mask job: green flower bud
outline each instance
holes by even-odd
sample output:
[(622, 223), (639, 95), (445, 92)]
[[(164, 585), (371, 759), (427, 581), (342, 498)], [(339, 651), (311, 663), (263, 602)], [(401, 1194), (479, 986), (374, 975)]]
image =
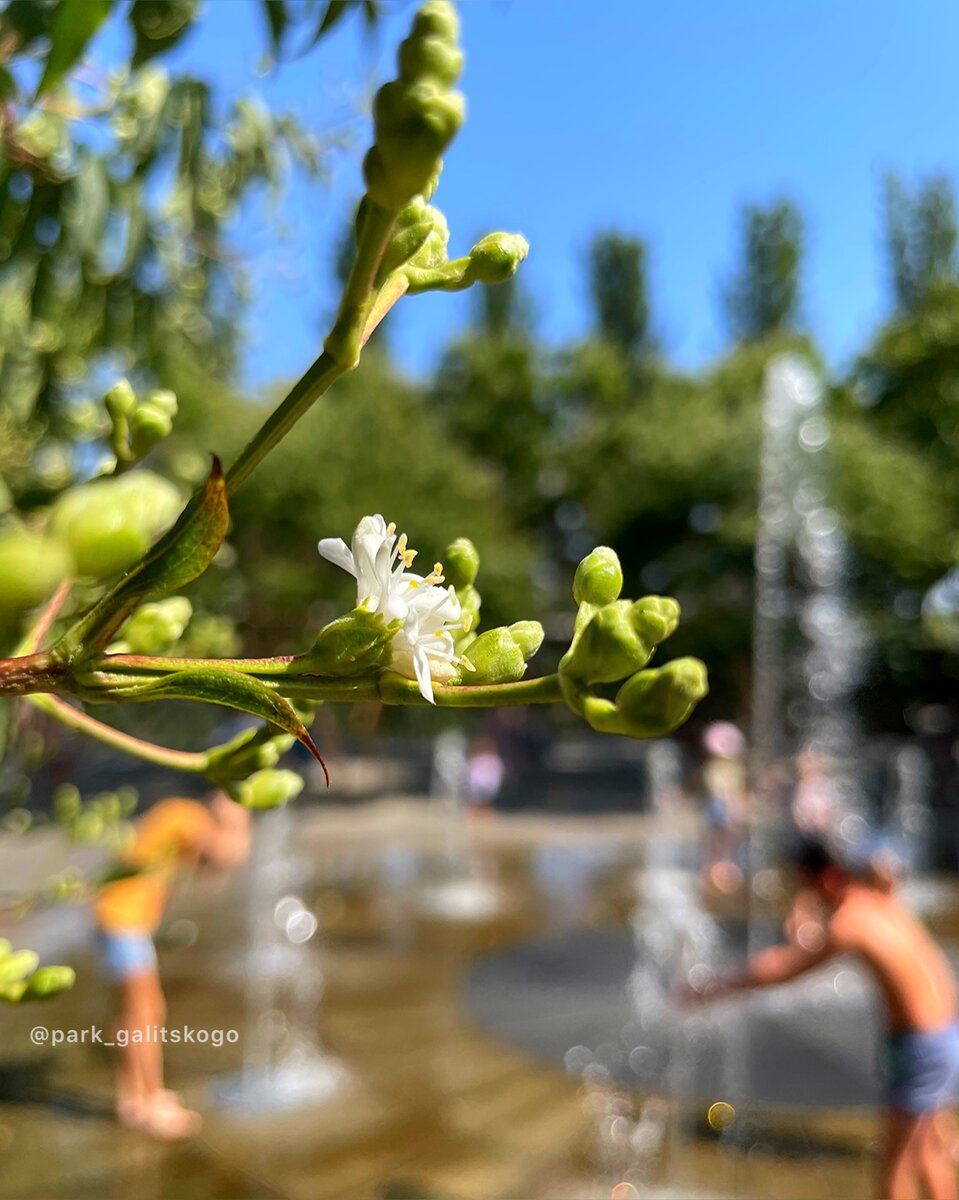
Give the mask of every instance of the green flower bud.
[(633, 607), (634, 619), (643, 639), (655, 646), (674, 633), (679, 621), (680, 607), (677, 601), (671, 597), (655, 596), (648, 596), (635, 601)]
[(145, 403), (138, 406), (129, 418), (130, 438), (130, 445), (133, 457), (137, 459), (144, 457), (158, 442), (170, 434), (172, 430), (172, 417), (167, 413), (152, 403)]
[(655, 646), (674, 630), (678, 616), (678, 604), (669, 598), (648, 597), (635, 602), (619, 600), (599, 608), (578, 634), (560, 665), (560, 671), (578, 679), (591, 683), (607, 683), (620, 681), (647, 664)]
[(536, 653), (543, 640), (543, 629), (537, 622), (523, 621), (508, 627), (499, 627), (480, 634), (469, 646), (468, 660), (475, 670), (464, 670), (458, 682), (465, 685), (509, 683), (521, 679), (525, 673), (528, 659)]
[(490, 285), (506, 281), (515, 274), (519, 266), (527, 257), (529, 250), (529, 243), (521, 235), (498, 232), (487, 235), (471, 249), (466, 277), (469, 281)]
[(60, 537), (38, 534), (11, 522), (0, 529), (0, 625), (16, 618), (51, 595), (61, 581), (73, 572), (73, 561), (67, 544)]
[(380, 285), (390, 273), (402, 266), (417, 254), (434, 232), (434, 215), (443, 216), (430, 207), (421, 196), (416, 196), (402, 209), (397, 217), (395, 231), (386, 249), (377, 274), (377, 281)]
[(442, 557), (446, 582), (454, 587), (458, 593), (475, 582), (478, 573), (480, 561), (475, 545), (468, 538), (462, 537), (457, 539), (447, 547)]
[(401, 79), (431, 78), (451, 88), (455, 84), (463, 69), (463, 54), (455, 43), (455, 32), (451, 39), (440, 36), (416, 36), (414, 27), (414, 35), (404, 40), (399, 49), (398, 59)]
[(399, 53), (400, 78), (381, 87), (374, 101), (375, 142), (363, 164), (369, 199), (389, 211), (400, 211), (414, 196), (424, 195), (433, 184), (441, 156), (463, 122), (465, 110), (462, 96), (450, 90), (462, 69), (462, 56), (457, 44), (458, 22), (452, 6), (443, 0), (431, 0), (417, 13), (410, 36), (402, 43)]
[(75, 840), (79, 842), (90, 843), (96, 843), (104, 839), (105, 829), (105, 824), (102, 814), (94, 808), (86, 808), (77, 818), (73, 825), (72, 833)]
[(657, 669), (638, 672), (620, 688), (615, 702), (624, 732), (634, 737), (659, 737), (670, 733), (687, 719), (697, 702), (705, 696), (708, 690), (707, 673), (703, 663), (693, 658), (680, 658)]
[(159, 532), (173, 521), (182, 505), (175, 485), (147, 471), (138, 470), (116, 478), (97, 480), (66, 491), (52, 507), (51, 531), (64, 541), (72, 552), (79, 575), (104, 579), (123, 571), (139, 559)]
[(104, 398), (104, 402), (108, 413), (114, 422), (131, 415), (136, 406), (136, 397), (132, 386), (127, 379), (121, 378), (107, 392)]
[(143, 604), (122, 627), (119, 644), (129, 653), (151, 655), (163, 653), (180, 640), (192, 616), (192, 605), (186, 597), (174, 596), (162, 600)]
[(438, 270), (449, 263), (448, 255), (449, 230), (447, 221), (442, 211), (432, 206), (427, 206), (427, 210), (430, 215), (431, 227), (426, 239), (408, 261), (408, 265), (416, 272)]
[(0, 958), (0, 987), (23, 980), (37, 969), (39, 962), (39, 956), (34, 950), (24, 949), (6, 955)]
[(61, 965), (51, 965), (38, 969), (27, 982), (25, 990), (22, 996), (23, 1000), (44, 1000), (51, 999), (74, 986), (76, 976), (72, 967)]
[(606, 605), (618, 599), (623, 585), (623, 576), (619, 559), (615, 551), (607, 546), (598, 546), (581, 561), (576, 570), (573, 586), (573, 595), (577, 604)]
[(459, 36), (459, 23), (455, 8), (452, 4), (441, 0), (429, 0), (415, 14), (412, 32), (413, 36), (436, 37), (455, 43)]
[(537, 653), (541, 646), (544, 638), (544, 631), (540, 622), (527, 620), (517, 622), (509, 626), (509, 633), (523, 655), (524, 659), (527, 663)]
[(358, 607), (349, 614), (336, 619), (320, 631), (312, 648), (291, 665), (291, 671), (330, 676), (353, 676), (372, 673), (389, 666), (392, 656), (391, 643), (398, 627), (397, 623), (387, 624), (382, 616)]
[(53, 810), (55, 821), (64, 824), (70, 824), (75, 820), (82, 810), (82, 800), (80, 791), (75, 785), (68, 783), (57, 786), (53, 794)]
[(244, 807), (255, 810), (264, 810), (273, 809), (283, 806), (300, 793), (304, 785), (303, 779), (293, 771), (266, 769), (257, 772), (231, 789), (231, 795)]
[(175, 418), (178, 412), (178, 402), (176, 394), (170, 389), (161, 388), (153, 390), (147, 397), (147, 403), (158, 409), (171, 418)]

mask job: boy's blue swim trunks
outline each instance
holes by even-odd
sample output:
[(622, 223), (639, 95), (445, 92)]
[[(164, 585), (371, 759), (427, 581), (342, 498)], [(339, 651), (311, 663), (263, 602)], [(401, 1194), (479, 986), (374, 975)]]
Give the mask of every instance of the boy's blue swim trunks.
[(98, 931), (97, 937), (100, 953), (101, 965), (105, 975), (112, 982), (118, 983), (144, 971), (157, 968), (157, 957), (153, 941), (148, 933), (138, 931), (116, 932)]
[(883, 1060), (887, 1099), (890, 1105), (913, 1115), (929, 1113), (950, 1106), (959, 1094), (959, 1023), (955, 1022), (936, 1030), (891, 1034), (885, 1039)]

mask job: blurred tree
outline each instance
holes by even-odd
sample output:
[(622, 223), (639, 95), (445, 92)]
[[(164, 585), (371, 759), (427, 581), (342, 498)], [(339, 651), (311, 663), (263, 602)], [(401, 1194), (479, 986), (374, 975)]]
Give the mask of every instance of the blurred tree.
[(442, 357), (429, 399), (449, 430), (451, 437), (498, 474), (520, 527), (532, 528), (542, 507), (536, 481), (548, 453), (551, 419), (543, 400), (537, 349), (534, 345), (528, 304), (514, 281), (484, 290), (478, 303), (474, 326), (451, 344)]
[(595, 237), (590, 248), (590, 289), (595, 309), (599, 336), (628, 356), (637, 357), (650, 348), (649, 310), (645, 269), (646, 248), (642, 241), (613, 233), (605, 233)]
[(803, 220), (798, 210), (789, 200), (782, 200), (766, 208), (756, 205), (746, 205), (741, 214), (741, 262), (724, 292), (724, 306), (730, 331), (738, 341), (757, 340), (794, 328), (798, 314), (800, 295), (800, 270), (803, 240)]
[(936, 288), (956, 282), (956, 254), (957, 232), (954, 192), (950, 183), (944, 176), (935, 176), (923, 181), (912, 196), (899, 177), (891, 174), (886, 177), (884, 199), (887, 249), (893, 292), (897, 307), (904, 312), (915, 312)]

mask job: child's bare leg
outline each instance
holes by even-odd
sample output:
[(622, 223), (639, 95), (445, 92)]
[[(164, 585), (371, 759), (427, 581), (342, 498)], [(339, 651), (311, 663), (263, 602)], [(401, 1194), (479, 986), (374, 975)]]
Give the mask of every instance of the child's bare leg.
[(128, 976), (120, 982), (120, 1012), (117, 1024), (117, 1038), (120, 1061), (117, 1082), (118, 1105), (126, 1101), (141, 1105), (163, 1086), (162, 1045), (155, 1037), (156, 1028), (162, 1027), (165, 1020), (165, 1002), (156, 969), (148, 969)]
[(931, 1200), (957, 1200), (959, 1193), (956, 1186), (955, 1167), (951, 1153), (943, 1136), (943, 1130), (939, 1120), (945, 1113), (936, 1113), (922, 1119), (919, 1143), (919, 1159), (920, 1173)]
[(922, 1118), (892, 1107), (887, 1113), (885, 1127), (885, 1140), (880, 1168), (879, 1200), (920, 1200), (919, 1181), (919, 1142), (922, 1130)]
[(954, 1111), (950, 1109), (943, 1109), (935, 1115), (934, 1119), (936, 1130), (945, 1150), (954, 1163), (959, 1163), (959, 1122)]

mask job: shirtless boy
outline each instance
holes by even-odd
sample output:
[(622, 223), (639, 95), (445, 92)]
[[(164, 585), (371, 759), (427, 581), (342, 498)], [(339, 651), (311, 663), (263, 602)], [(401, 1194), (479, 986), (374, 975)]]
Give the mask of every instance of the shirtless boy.
[(158, 971), (153, 935), (161, 921), (170, 882), (178, 869), (191, 863), (223, 870), (239, 865), (248, 857), (250, 813), (219, 792), (206, 805), (184, 798), (171, 798), (158, 802), (138, 822), (134, 841), (108, 882), (101, 885), (95, 906), (104, 974), (116, 985), (119, 1014), (114, 1037), (119, 1057), (116, 1088), (116, 1110), (120, 1123), (162, 1139), (171, 1140), (188, 1137), (200, 1128), (199, 1115), (185, 1108), (179, 1096), (163, 1087), (162, 1043), (154, 1035), (164, 1026), (166, 1006)]
[(959, 1088), (959, 1035), (956, 982), (946, 958), (924, 927), (897, 901), (888, 878), (870, 867), (862, 872), (842, 863), (822, 841), (807, 841), (794, 858), (803, 881), (785, 928), (790, 941), (753, 955), (739, 978), (712, 981), (702, 992), (687, 994), (689, 1000), (712, 1000), (735, 991), (761, 988), (790, 981), (840, 954), (856, 955), (873, 975), (885, 1003), (888, 1022), (883, 1052), (886, 1083), (885, 1135), (879, 1186), (880, 1200), (919, 1200), (921, 1183), (933, 1200), (957, 1200), (957, 1188), (950, 1142), (954, 1140), (952, 1105)]

